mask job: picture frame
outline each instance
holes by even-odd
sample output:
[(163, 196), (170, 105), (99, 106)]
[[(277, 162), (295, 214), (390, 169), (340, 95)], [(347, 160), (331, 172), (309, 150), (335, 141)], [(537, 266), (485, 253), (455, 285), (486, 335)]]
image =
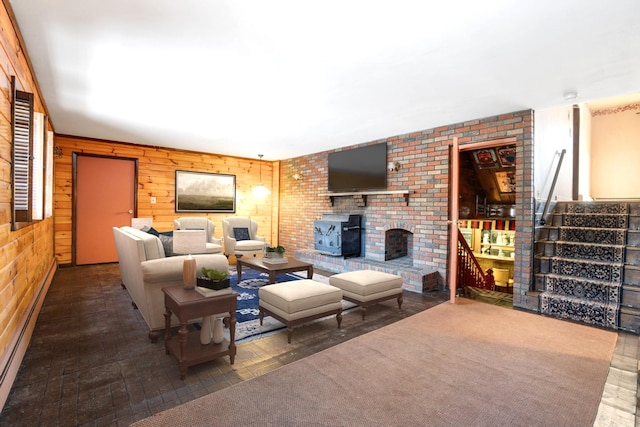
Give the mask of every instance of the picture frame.
[(497, 157), (494, 149), (492, 148), (477, 150), (473, 152), (474, 159), (479, 169), (495, 168), (499, 166)]
[(226, 213), (235, 213), (236, 209), (236, 175), (202, 172), (176, 170), (175, 175), (175, 212), (203, 212)]
[(516, 189), (516, 182), (515, 171), (511, 170), (512, 171), (503, 171), (495, 172), (495, 176), (498, 186), (500, 193), (515, 193)]
[(506, 148), (500, 148), (497, 150), (498, 158), (502, 167), (514, 167), (515, 165), (516, 151), (514, 147), (508, 147)]

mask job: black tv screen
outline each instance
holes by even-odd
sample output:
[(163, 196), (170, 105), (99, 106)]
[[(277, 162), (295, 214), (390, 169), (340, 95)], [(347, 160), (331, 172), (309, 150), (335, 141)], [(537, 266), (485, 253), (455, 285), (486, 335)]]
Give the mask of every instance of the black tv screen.
[(328, 156), (328, 191), (337, 192), (386, 189), (387, 165), (387, 143), (379, 143), (354, 149), (332, 152)]

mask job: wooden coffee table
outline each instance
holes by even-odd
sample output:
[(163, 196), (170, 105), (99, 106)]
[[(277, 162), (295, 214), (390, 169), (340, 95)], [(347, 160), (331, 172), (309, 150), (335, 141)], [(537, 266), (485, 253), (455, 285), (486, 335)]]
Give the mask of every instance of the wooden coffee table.
[(269, 283), (272, 284), (276, 282), (276, 275), (281, 274), (307, 270), (307, 278), (310, 279), (313, 277), (313, 266), (312, 264), (300, 261), (293, 258), (288, 258), (288, 263), (278, 263), (272, 264), (263, 262), (263, 258), (256, 257), (246, 258), (242, 257), (242, 258), (237, 259), (236, 265), (238, 277), (238, 284), (241, 281), (242, 267), (250, 268), (256, 270), (269, 274)]

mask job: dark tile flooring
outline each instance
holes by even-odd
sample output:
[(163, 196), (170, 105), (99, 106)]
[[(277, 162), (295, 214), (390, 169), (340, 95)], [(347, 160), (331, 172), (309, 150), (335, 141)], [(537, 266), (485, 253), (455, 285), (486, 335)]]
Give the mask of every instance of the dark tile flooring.
[(362, 321), (358, 309), (344, 313), (341, 329), (336, 329), (335, 318), (299, 326), (294, 330), (292, 344), (287, 344), (285, 332), (238, 344), (235, 364), (230, 366), (228, 357), (189, 368), (185, 380), (180, 380), (177, 362), (165, 354), (162, 336), (155, 345), (147, 339), (148, 329), (137, 310), (132, 308), (128, 292), (121, 287), (117, 263), (73, 268), (62, 268), (57, 271), (37, 322), (33, 337), (7, 401), (0, 415), (0, 426), (125, 426), (156, 413), (267, 372), (347, 340), (421, 311), (448, 300), (448, 293), (433, 292), (422, 295), (406, 291), (402, 310), (398, 310), (394, 299), (369, 308), (366, 321)]

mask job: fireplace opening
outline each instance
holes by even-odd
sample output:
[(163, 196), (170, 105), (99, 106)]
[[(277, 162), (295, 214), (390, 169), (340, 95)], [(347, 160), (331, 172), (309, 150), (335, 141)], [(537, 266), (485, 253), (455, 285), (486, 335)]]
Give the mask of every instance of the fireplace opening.
[(413, 233), (403, 229), (390, 229), (385, 232), (385, 261), (387, 261), (410, 256), (412, 257)]

